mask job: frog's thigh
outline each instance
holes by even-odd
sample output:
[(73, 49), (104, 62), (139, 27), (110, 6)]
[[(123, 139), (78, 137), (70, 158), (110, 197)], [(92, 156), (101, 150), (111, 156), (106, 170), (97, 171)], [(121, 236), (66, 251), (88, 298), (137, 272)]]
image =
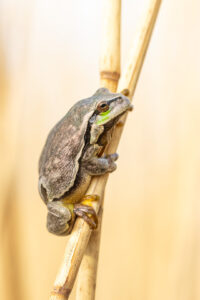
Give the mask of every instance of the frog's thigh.
[(115, 152), (115, 154), (108, 155), (105, 157), (99, 157), (101, 158), (95, 157), (91, 158), (84, 166), (84, 167), (88, 173), (88, 174), (93, 175), (100, 175), (104, 174), (108, 172), (113, 172), (116, 168), (117, 167), (114, 161), (118, 158), (118, 156)]
[(72, 228), (69, 224), (72, 218), (71, 212), (70, 212), (69, 208), (66, 207), (62, 205), (63, 204), (57, 201), (53, 202), (51, 202), (47, 204), (48, 211), (47, 220), (47, 227), (48, 231), (54, 234), (59, 235), (65, 235), (69, 234)]

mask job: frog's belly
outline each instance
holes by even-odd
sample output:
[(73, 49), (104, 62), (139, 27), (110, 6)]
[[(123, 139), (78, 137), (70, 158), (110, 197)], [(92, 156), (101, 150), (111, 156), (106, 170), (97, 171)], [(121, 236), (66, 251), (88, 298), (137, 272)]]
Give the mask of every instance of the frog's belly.
[(80, 183), (76, 189), (72, 190), (70, 194), (65, 197), (61, 200), (63, 204), (76, 203), (82, 202), (81, 201), (82, 197), (84, 196), (89, 186), (91, 180), (91, 176), (87, 174), (88, 175), (84, 175), (83, 179), (82, 177)]

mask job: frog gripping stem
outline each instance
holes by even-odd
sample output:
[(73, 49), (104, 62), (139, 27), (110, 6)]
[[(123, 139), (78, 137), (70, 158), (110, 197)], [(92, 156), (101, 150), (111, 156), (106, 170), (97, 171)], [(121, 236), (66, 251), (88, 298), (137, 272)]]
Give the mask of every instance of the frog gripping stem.
[[(65, 252), (64, 259), (59, 272), (56, 278), (53, 289), (51, 293), (50, 300), (68, 300), (79, 270), (78, 280), (77, 281), (76, 300), (95, 300), (95, 293), (97, 266), (99, 247), (99, 242), (95, 242), (100, 239), (100, 229), (93, 232), (83, 220), (83, 218), (77, 218), (76, 222), (68, 241)], [(101, 86), (109, 88), (112, 92), (127, 90), (129, 91), (128, 97), (131, 99), (134, 93), (142, 67), (144, 59), (158, 13), (161, 2), (161, 0), (149, 0), (149, 5), (146, 11), (144, 21), (141, 26), (127, 65), (122, 73), (119, 84), (116, 79), (105, 77), (101, 79)], [(120, 72), (120, 24), (121, 0), (105, 0), (104, 19), (105, 23), (104, 34), (103, 47), (101, 55), (100, 74), (106, 74), (102, 71)], [(101, 176), (97, 176), (93, 178), (87, 191), (88, 194), (96, 194), (100, 195), (101, 201), (103, 200), (105, 186), (108, 178), (108, 174)], [(111, 144), (106, 150), (108, 154), (113, 153), (117, 150), (123, 127), (118, 126), (114, 132)], [(97, 201), (92, 205), (96, 212), (98, 213), (102, 202)], [(124, 124), (126, 119), (126, 115), (120, 119)], [(83, 210), (78, 209), (77, 213), (82, 214)], [(94, 235), (98, 236), (95, 240)], [(87, 205), (86, 203), (82, 204)]]
[(96, 229), (98, 225), (98, 219), (97, 215), (95, 211), (91, 206), (87, 205), (79, 204), (75, 204), (74, 209), (74, 213), (78, 216), (82, 218), (87, 222), (91, 229)]
[(99, 196), (97, 195), (85, 195), (82, 199), (82, 201), (81, 202), (74, 205), (74, 213), (78, 216), (84, 219), (91, 229), (97, 229), (98, 223), (98, 218), (96, 213), (93, 207), (92, 206), (92, 202), (100, 200)]

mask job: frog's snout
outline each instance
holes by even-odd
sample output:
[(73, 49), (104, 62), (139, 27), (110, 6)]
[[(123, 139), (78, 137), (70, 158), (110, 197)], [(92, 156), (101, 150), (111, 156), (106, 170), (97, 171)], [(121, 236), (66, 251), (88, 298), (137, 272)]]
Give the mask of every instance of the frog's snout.
[(127, 97), (123, 95), (122, 98), (122, 100), (125, 104), (126, 110), (131, 111), (132, 111), (134, 107), (131, 103), (129, 99), (128, 97), (127, 99)]

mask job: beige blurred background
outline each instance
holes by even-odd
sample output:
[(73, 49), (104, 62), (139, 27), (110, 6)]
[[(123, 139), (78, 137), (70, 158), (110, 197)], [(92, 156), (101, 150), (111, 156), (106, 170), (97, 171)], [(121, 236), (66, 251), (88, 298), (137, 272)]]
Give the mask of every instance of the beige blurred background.
[[(200, 299), (200, 141), (199, 135), (200, 125), (200, 22), (199, 14), (200, 4), (198, 0), (169, 0), (163, 2), (138, 84), (134, 100), (135, 110), (129, 116), (119, 149), (118, 170), (110, 176), (106, 194), (97, 285), (97, 300), (123, 299), (130, 300), (195, 300)], [(0, 299), (11, 300), (40, 300), (47, 299), (63, 255), (67, 239), (49, 234), (45, 228), (46, 218), (46, 208), (39, 197), (37, 189), (37, 168), (39, 155), (49, 130), (66, 112), (75, 101), (91, 95), (99, 86), (98, 66), (100, 49), (101, 17), (101, 1), (87, 0), (83, 1), (51, 0), (0, 0), (0, 183), (0, 222), (1, 228), (0, 285)], [(122, 12), (122, 66), (126, 61), (140, 17), (149, 0), (124, 0)]]

